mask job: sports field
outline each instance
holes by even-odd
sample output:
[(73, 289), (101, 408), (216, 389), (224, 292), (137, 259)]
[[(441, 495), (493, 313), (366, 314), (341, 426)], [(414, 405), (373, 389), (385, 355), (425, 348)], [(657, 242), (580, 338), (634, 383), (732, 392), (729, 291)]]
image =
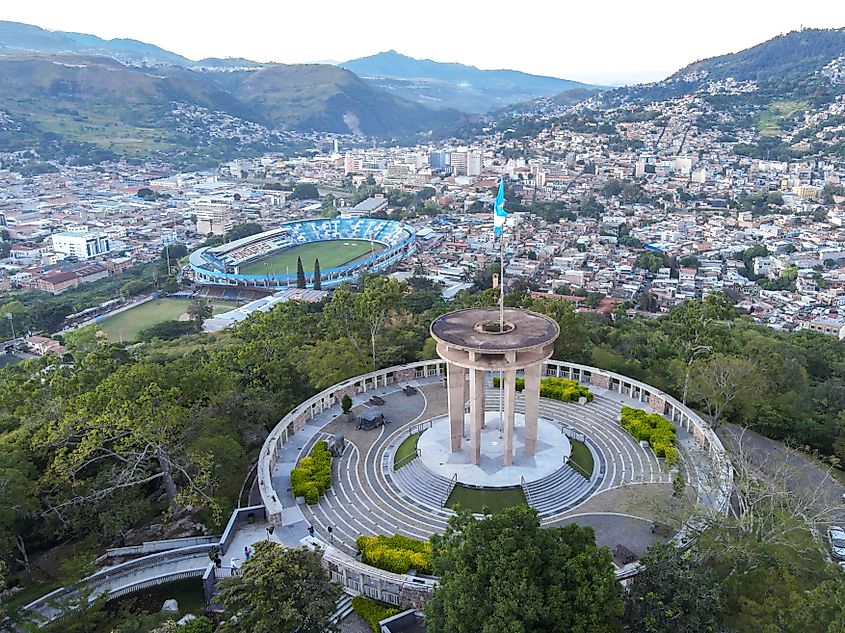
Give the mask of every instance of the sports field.
[(378, 253), (384, 250), (384, 245), (363, 240), (335, 240), (337, 241), (317, 242), (295, 246), (262, 259), (240, 268), (240, 274), (255, 275), (271, 275), (296, 274), (297, 257), (301, 257), (305, 273), (312, 273), (315, 259), (319, 259), (321, 271), (341, 266), (370, 255), (371, 252)]
[[(141, 330), (145, 329), (168, 320), (178, 320), (181, 315), (186, 312), (190, 304), (190, 300), (180, 299), (160, 299), (150, 301), (106, 319), (99, 324), (103, 332), (105, 332), (110, 342), (114, 343), (133, 341)], [(235, 308), (238, 304), (219, 301), (212, 302), (213, 314), (218, 314)]]

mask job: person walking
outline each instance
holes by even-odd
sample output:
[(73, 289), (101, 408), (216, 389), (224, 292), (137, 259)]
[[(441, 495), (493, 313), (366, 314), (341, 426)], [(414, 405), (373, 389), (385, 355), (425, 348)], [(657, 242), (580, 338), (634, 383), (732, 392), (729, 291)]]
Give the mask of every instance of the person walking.
[(250, 555), (252, 554), (252, 550), (249, 546), (245, 546), (244, 549), (244, 558), (245, 560), (249, 559)]
[(238, 559), (233, 556), (230, 561), (231, 567), (231, 575), (236, 578), (239, 574), (239, 569), (240, 563)]

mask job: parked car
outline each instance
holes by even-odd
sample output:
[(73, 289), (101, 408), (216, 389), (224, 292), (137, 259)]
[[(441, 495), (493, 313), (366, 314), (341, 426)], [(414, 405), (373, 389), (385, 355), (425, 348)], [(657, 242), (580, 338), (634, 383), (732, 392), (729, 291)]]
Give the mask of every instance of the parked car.
[(828, 530), (828, 537), (834, 558), (845, 561), (845, 529), (838, 526), (830, 526)]

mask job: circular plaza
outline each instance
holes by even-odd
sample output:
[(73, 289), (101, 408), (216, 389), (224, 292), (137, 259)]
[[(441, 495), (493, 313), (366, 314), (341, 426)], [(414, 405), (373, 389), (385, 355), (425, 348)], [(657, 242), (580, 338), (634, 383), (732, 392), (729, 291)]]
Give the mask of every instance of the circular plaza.
[[(462, 485), (447, 460), (459, 458), (451, 449), (448, 362), (441, 358), (377, 371), (339, 383), (304, 402), (281, 421), (266, 440), (258, 465), (258, 487), (269, 521), (292, 534), (306, 534), (309, 525), (320, 538), (353, 560), (359, 535), (398, 534), (422, 540), (442, 531), (455, 511), (449, 501), (460, 486), (496, 488), (496, 474), (508, 468), (518, 468), (525, 457), (520, 437), (527, 405), (525, 390), (513, 393), (516, 444), (513, 463), (505, 467), (503, 457), (495, 452), (493, 442), (501, 444), (502, 382), (489, 375), (475, 390), (483, 390), (485, 431), (490, 445), (482, 438), (480, 454), (489, 460), (487, 478), (480, 480), (465, 476)], [(540, 396), (538, 403), (538, 434), (533, 459), (549, 450), (548, 467), (530, 481), (514, 478), (497, 482), (525, 496), (523, 502), (535, 507), (544, 526), (575, 522), (595, 528), (597, 542), (616, 551), (620, 545), (638, 557), (659, 537), (653, 529), (660, 516), (653, 509), (671, 499), (673, 475), (679, 471), (685, 480), (689, 497), (719, 513), (726, 503), (730, 469), (719, 439), (693, 412), (660, 390), (620, 375), (581, 365), (546, 359), (540, 364), (541, 376), (571, 380), (590, 389), (592, 401), (561, 401)], [(343, 435), (343, 449), (333, 461), (333, 483), (314, 505), (309, 505), (292, 495), (290, 471), (318, 440), (330, 440)], [(679, 463), (670, 467), (620, 426), (620, 413), (625, 405), (661, 415), (676, 424)], [(368, 430), (358, 429), (350, 419), (376, 407), (387, 423)], [(463, 402), (461, 440), (464, 447), (471, 441), (471, 412), (468, 399)], [(593, 466), (585, 473), (569, 458), (580, 451)], [(342, 416), (340, 402), (346, 394), (353, 400), (352, 416)], [(485, 469), (485, 462), (473, 463), (469, 452), (460, 458), (464, 466)], [(567, 439), (545, 448), (546, 433)], [(626, 561), (616, 560), (621, 571)], [(429, 441), (436, 451), (425, 450)]]

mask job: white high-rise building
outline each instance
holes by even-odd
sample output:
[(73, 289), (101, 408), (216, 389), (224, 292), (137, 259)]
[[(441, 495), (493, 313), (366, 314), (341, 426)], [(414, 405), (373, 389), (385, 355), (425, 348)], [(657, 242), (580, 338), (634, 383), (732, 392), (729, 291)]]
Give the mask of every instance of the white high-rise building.
[(110, 243), (107, 235), (103, 233), (97, 233), (77, 231), (65, 231), (51, 236), (54, 253), (75, 257), (82, 261), (110, 253)]
[(478, 176), (481, 174), (482, 166), (482, 157), (480, 153), (476, 152), (468, 152), (466, 156), (466, 176)]
[(196, 227), (197, 232), (201, 235), (206, 235), (210, 233), (217, 235), (224, 235), (233, 228), (233, 222), (232, 211), (228, 204), (214, 200), (197, 202), (193, 207), (197, 218)]

